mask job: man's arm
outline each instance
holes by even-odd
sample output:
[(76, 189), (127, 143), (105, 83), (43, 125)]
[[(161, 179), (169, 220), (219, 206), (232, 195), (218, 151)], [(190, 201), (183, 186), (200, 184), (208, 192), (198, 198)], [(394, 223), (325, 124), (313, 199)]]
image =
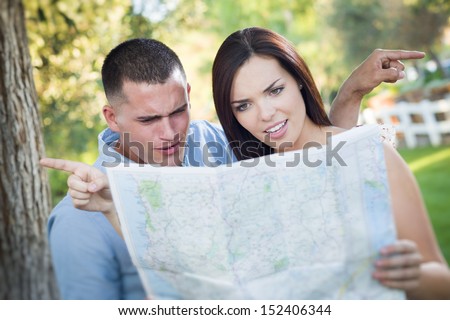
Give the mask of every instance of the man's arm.
[(113, 244), (119, 241), (114, 238), (119, 238), (102, 214), (77, 210), (72, 206), (70, 198), (66, 197), (55, 209), (49, 221), (49, 240), (53, 264), (57, 279), (60, 292), (62, 299), (123, 299), (123, 285), (119, 262), (116, 256), (117, 247)]
[(376, 87), (383, 82), (393, 83), (405, 77), (404, 66), (400, 60), (416, 59), (420, 59), (424, 57), (425, 53), (417, 51), (389, 50), (375, 49), (370, 56), (356, 68), (342, 85), (337, 95), (332, 104), (330, 112), (330, 119), (333, 125), (344, 128), (349, 128), (354, 127), (357, 123), (360, 106), (363, 96), (369, 93)]
[(48, 158), (44, 158), (39, 162), (42, 166), (53, 169), (65, 171), (71, 173), (67, 182), (69, 188), (68, 192), (72, 199), (73, 206), (78, 209), (93, 212), (102, 212), (107, 219), (119, 235), (123, 238), (120, 226), (120, 222), (114, 205), (109, 187), (109, 183), (106, 175), (95, 167), (80, 162), (76, 162), (68, 160)]

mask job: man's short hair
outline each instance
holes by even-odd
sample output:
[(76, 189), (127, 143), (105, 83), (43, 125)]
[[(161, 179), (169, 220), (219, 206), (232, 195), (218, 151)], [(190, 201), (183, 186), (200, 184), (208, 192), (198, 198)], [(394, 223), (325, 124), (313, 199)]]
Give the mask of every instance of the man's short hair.
[(125, 41), (112, 49), (105, 59), (102, 68), (102, 79), (105, 92), (107, 99), (111, 102), (115, 98), (123, 98), (122, 87), (124, 81), (129, 81), (137, 83), (158, 84), (163, 84), (177, 68), (186, 79), (185, 72), (180, 60), (174, 51), (164, 44), (159, 41), (152, 39), (138, 38)]

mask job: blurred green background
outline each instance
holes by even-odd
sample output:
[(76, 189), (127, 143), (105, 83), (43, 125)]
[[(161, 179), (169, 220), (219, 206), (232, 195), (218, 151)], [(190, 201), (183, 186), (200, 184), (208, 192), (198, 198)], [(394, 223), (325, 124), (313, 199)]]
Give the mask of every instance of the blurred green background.
[[(217, 121), (212, 101), (210, 72), (215, 53), (226, 36), (238, 29), (251, 26), (260, 26), (272, 29), (282, 34), (294, 43), (311, 68), (326, 104), (330, 104), (343, 80), (376, 48), (423, 50), (428, 56), (422, 61), (407, 63), (407, 78), (394, 85), (382, 85), (365, 98), (363, 109), (374, 96), (388, 94), (396, 99), (413, 94), (425, 97), (433, 88), (450, 88), (450, 2), (446, 0), (263, 0), (107, 0), (76, 1), (62, 0), (24, 0), (29, 41), (43, 126), (47, 155), (92, 163), (97, 156), (97, 135), (106, 125), (101, 116), (101, 108), (107, 102), (102, 90), (100, 71), (104, 56), (120, 42), (133, 37), (154, 37), (166, 43), (178, 53), (185, 67), (191, 87), (192, 118)], [(411, 167), (418, 180), (441, 247), (449, 262), (450, 254), (450, 146), (436, 148), (404, 149), (399, 150)], [(66, 194), (66, 174), (53, 170), (49, 170), (53, 205)]]
[(445, 146), (441, 147), (425, 147), (413, 149), (404, 149), (398, 150), (409, 165), (417, 179), (423, 195), (427, 209), (443, 254), (448, 262), (450, 262), (450, 167), (450, 146)]

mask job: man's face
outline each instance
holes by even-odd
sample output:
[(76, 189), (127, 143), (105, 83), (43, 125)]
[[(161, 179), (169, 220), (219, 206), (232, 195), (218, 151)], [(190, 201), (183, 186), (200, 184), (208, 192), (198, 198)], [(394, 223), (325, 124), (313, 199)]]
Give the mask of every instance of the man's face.
[(181, 166), (184, 154), (184, 145), (190, 120), (189, 107), (189, 93), (190, 89), (180, 72), (175, 71), (169, 79), (163, 84), (156, 84), (138, 83), (127, 81), (123, 83), (122, 92), (126, 99), (116, 106), (111, 107), (107, 106), (103, 109), (104, 114), (111, 129), (120, 133), (120, 145), (118, 151), (135, 162), (142, 163), (158, 164), (162, 166)]

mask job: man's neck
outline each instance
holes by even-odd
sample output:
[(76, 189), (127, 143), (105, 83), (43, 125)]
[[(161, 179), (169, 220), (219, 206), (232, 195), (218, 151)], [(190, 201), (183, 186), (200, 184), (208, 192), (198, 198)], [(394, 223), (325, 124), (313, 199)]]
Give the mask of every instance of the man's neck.
[(129, 152), (129, 150), (128, 148), (124, 148), (119, 139), (114, 146), (114, 150), (126, 158), (127, 158), (132, 161), (139, 164), (145, 164), (145, 162), (138, 157), (133, 153)]

